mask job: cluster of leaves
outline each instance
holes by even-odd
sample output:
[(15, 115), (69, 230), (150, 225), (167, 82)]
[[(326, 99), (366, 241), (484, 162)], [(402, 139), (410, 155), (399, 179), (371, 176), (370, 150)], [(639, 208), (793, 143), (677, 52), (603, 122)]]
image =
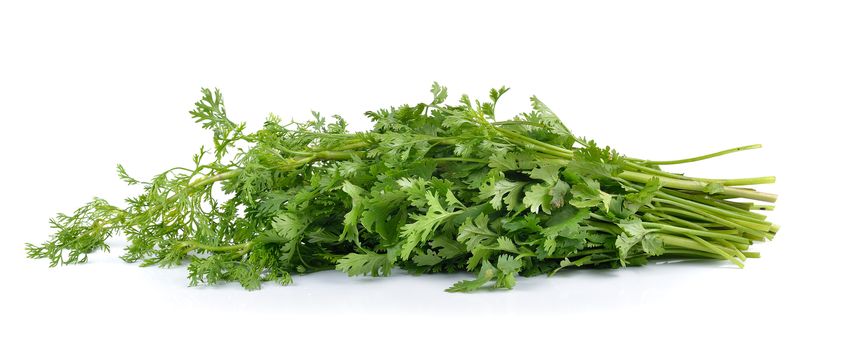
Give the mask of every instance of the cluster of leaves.
[(88, 252), (107, 248), (106, 239), (122, 233), (129, 240), (122, 259), (144, 265), (171, 266), (187, 263), (191, 285), (236, 281), (248, 289), (258, 289), (265, 280), (291, 284), (293, 274), (335, 269), (354, 275), (387, 276), (397, 267), (415, 274), (466, 271), (478, 273), (477, 279), (458, 282), (447, 291), (466, 292), (488, 286), (511, 289), (518, 275), (554, 274), (562, 269), (578, 267), (615, 267), (644, 264), (651, 257), (717, 258), (737, 263), (756, 254), (746, 251), (751, 241), (771, 238), (777, 229), (750, 203), (731, 201), (730, 197), (760, 198), (760, 193), (746, 189), (731, 190), (731, 181), (691, 178), (663, 171), (652, 162), (624, 157), (612, 149), (574, 135), (544, 103), (532, 96), (532, 110), (505, 121), (496, 120), (496, 105), (508, 88), (491, 89), (488, 101), (472, 100), (464, 94), (457, 105), (446, 105), (447, 88), (433, 84), (433, 101), (366, 112), (375, 127), (368, 133), (349, 133), (344, 118), (313, 113), (311, 121), (285, 123), (272, 114), (260, 130), (250, 133), (227, 117), (220, 91), (204, 89), (190, 116), (213, 133), (213, 150), (200, 149), (191, 167), (172, 168), (147, 181), (136, 180), (118, 165), (118, 176), (129, 184), (143, 187), (143, 191), (120, 208), (98, 198), (70, 215), (60, 215), (52, 221), (57, 233), (44, 243), (27, 247), (30, 257), (50, 259), (52, 265), (86, 262)]

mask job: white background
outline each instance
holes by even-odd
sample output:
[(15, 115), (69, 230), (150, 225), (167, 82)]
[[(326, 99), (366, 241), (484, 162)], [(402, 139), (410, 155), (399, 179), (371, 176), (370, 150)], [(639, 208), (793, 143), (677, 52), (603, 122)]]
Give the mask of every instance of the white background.
[[(841, 1), (716, 1), (454, 2), (429, 0), (420, 2), (314, 1), (309, 5), (225, 4), (214, 2), (3, 2), (0, 6), (0, 250), (0, 314), (3, 348), (244, 348), (387, 347), (445, 349), (489, 345), (529, 348), (756, 348), (766, 346), (843, 347), (844, 304), (843, 119), (846, 114), (846, 15)], [(117, 202), (135, 192), (116, 179), (113, 166), (119, 161), (134, 175), (144, 178), (170, 166), (184, 164), (210, 136), (193, 124), (187, 113), (203, 86), (222, 88), (231, 118), (258, 127), (270, 111), (285, 117), (305, 118), (311, 109), (345, 115), (357, 130), (367, 130), (366, 109), (429, 100), (428, 86), (436, 80), (450, 88), (453, 103), (461, 92), (483, 97), (490, 87), (512, 87), (498, 110), (504, 117), (528, 109), (528, 97), (536, 93), (574, 130), (635, 157), (672, 159), (746, 144), (763, 143), (766, 148), (678, 169), (706, 177), (778, 175), (778, 183), (765, 188), (781, 195), (773, 219), (783, 227), (775, 240), (754, 247), (764, 255), (741, 270), (721, 263), (668, 264), (618, 270), (566, 272), (552, 278), (521, 279), (513, 291), (455, 295), (441, 291), (465, 275), (409, 276), (399, 272), (387, 279), (349, 278), (336, 271), (296, 277), (293, 287), (267, 285), (259, 292), (246, 292), (236, 285), (188, 288), (185, 269), (140, 268), (120, 262), (121, 241), (116, 239), (112, 254), (94, 254), (90, 264), (49, 269), (46, 262), (25, 259), (24, 242), (43, 241), (51, 233), (46, 220), (57, 211), (69, 211), (96, 195)]]

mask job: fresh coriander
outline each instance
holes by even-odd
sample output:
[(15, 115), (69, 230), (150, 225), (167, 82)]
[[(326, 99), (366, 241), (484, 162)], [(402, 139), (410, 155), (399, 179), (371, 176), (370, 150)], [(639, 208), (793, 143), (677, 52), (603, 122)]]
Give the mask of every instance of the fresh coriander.
[(29, 258), (47, 258), (52, 266), (87, 262), (88, 253), (110, 249), (105, 240), (119, 234), (127, 237), (124, 261), (166, 267), (188, 263), (190, 285), (237, 281), (246, 289), (258, 289), (265, 280), (289, 285), (294, 274), (336, 269), (354, 275), (387, 276), (397, 267), (415, 274), (464, 271), (478, 273), (477, 279), (458, 282), (446, 291), (466, 293), (486, 286), (511, 289), (517, 276), (552, 275), (566, 269), (585, 267), (611, 268), (641, 265), (654, 258), (722, 259), (743, 267), (743, 260), (759, 256), (747, 250), (754, 241), (772, 239), (779, 228), (758, 211), (774, 209), (752, 201), (775, 202), (776, 195), (750, 189), (745, 186), (773, 183), (776, 178), (710, 179), (690, 177), (662, 170), (659, 165), (684, 164), (761, 146), (740, 147), (689, 159), (654, 161), (628, 157), (588, 139), (574, 136), (552, 111), (536, 97), (531, 98), (532, 110), (505, 121), (496, 119), (496, 104), (508, 88), (492, 89), (488, 101), (472, 100), (465, 94), (457, 105), (446, 105), (447, 89), (435, 82), (432, 102), (387, 108), (365, 113), (375, 123), (371, 132), (349, 133), (344, 119), (313, 114), (311, 121), (284, 123), (274, 114), (253, 134), (227, 117), (221, 92), (206, 89), (190, 114), (204, 128), (213, 131), (213, 150), (200, 149), (191, 166), (172, 168), (145, 182), (132, 177), (118, 164), (118, 176), (130, 185), (142, 187), (141, 194), (127, 199), (124, 207), (97, 198), (69, 215), (60, 214), (50, 222), (57, 232), (43, 244), (27, 244)]

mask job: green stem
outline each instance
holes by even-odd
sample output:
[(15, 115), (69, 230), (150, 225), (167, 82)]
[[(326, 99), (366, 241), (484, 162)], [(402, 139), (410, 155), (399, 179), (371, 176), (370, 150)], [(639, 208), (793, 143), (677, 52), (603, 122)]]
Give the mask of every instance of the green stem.
[(362, 142), (358, 142), (340, 146), (334, 149), (336, 151), (344, 151), (363, 148), (369, 146), (368, 142), (360, 141)]
[[(721, 225), (721, 227), (725, 227), (734, 228), (748, 235), (750, 235), (756, 240), (763, 240), (767, 235), (763, 232), (739, 225), (739, 224), (714, 216), (704, 213), (691, 211), (685, 208), (679, 209), (664, 207), (657, 207), (654, 209), (693, 218), (703, 221), (715, 223)], [(707, 227), (704, 222), (700, 224)]]
[(212, 176), (201, 178), (189, 184), (188, 187), (193, 189), (196, 188), (201, 188), (207, 185), (212, 183), (229, 179), (236, 177), (241, 173), (241, 169), (237, 169), (228, 171)]
[[(651, 178), (656, 177), (660, 180), (663, 186), (672, 188), (704, 192), (710, 183), (647, 174), (630, 171), (623, 171), (618, 177), (627, 180), (642, 183), (648, 182)], [(526, 144), (531, 145), (548, 154), (566, 159), (572, 159), (573, 151), (564, 148), (555, 146), (512, 131), (494, 126), (489, 126), (494, 130), (514, 141), (521, 141)], [(726, 195), (770, 202), (775, 202), (778, 195), (743, 188), (727, 187), (731, 185), (726, 185), (721, 192)], [(722, 155), (747, 149), (759, 148), (761, 145), (752, 145), (732, 149), (698, 157), (674, 161), (654, 162), (647, 162), (647, 164), (677, 164), (711, 158)], [(759, 177), (761, 178), (739, 179), (734, 180), (740, 183), (747, 183), (751, 181), (763, 181), (767, 183), (775, 179), (771, 177)]]
[(493, 127), (493, 129), (505, 135), (513, 140), (519, 140), (537, 147), (543, 149), (553, 152), (553, 155), (561, 156), (566, 159), (572, 159), (572, 151), (564, 148), (555, 146), (514, 132), (503, 128)]
[(690, 177), (644, 166), (627, 159), (624, 161), (627, 167), (632, 168), (640, 172), (682, 180), (703, 182), (710, 183), (718, 183), (727, 186), (740, 186), (749, 185), (770, 184), (775, 183), (776, 179), (774, 176), (768, 176), (748, 178), (724, 179), (701, 178), (697, 177)]
[(726, 234), (694, 229), (685, 228), (669, 225), (657, 223), (644, 222), (643, 226), (647, 228), (655, 228), (665, 232), (676, 233), (686, 235), (693, 235), (702, 237), (717, 238), (744, 244), (752, 244), (748, 239), (742, 237)]
[(646, 161), (646, 164), (657, 165), (663, 165), (680, 164), (694, 162), (698, 161), (712, 158), (736, 152), (747, 150), (757, 149), (763, 146), (759, 144), (755, 144), (751, 145), (733, 148), (717, 152), (696, 157), (675, 160), (663, 161)]
[(536, 127), (541, 128), (546, 128), (548, 127), (544, 125), (539, 123), (531, 122), (519, 120), (511, 120), (507, 121), (502, 121), (489, 123), (492, 125), (527, 125)]
[[(645, 183), (654, 177), (658, 178), (664, 187), (702, 192), (706, 192), (706, 188), (709, 184), (704, 182), (684, 180), (670, 178), (634, 172), (628, 171), (623, 171), (617, 176), (623, 179), (640, 183)], [(731, 187), (724, 187), (722, 193), (744, 198), (759, 200), (769, 202), (775, 202), (777, 199), (777, 195), (748, 189)]]
[(713, 181), (721, 184), (725, 186), (740, 186), (753, 185), (768, 184), (772, 184), (776, 182), (776, 176), (764, 176), (762, 177), (744, 178), (721, 180)]
[(663, 256), (678, 256), (686, 258), (704, 258), (718, 260), (723, 260), (723, 257), (717, 254), (690, 249), (676, 248), (665, 249)]
[(742, 263), (733, 258), (730, 254), (734, 251), (728, 248), (715, 246), (711, 245), (703, 244), (691, 238), (684, 238), (666, 234), (658, 234), (660, 239), (664, 241), (665, 245), (669, 245), (681, 248), (705, 252), (708, 253), (715, 253), (727, 260), (734, 260), (742, 267)]
[(726, 249), (730, 250), (732, 249), (724, 247), (715, 245), (695, 235), (688, 235), (688, 237), (709, 249), (722, 256), (736, 265), (741, 268), (743, 268), (745, 264), (738, 260), (732, 255), (735, 252), (730, 253), (723, 250)]
[(469, 158), (453, 157), (443, 157), (441, 158), (431, 158), (435, 161), (440, 162), (465, 162), (484, 163), (488, 163), (488, 160), (482, 159)]
[(680, 225), (690, 228), (705, 231), (709, 230), (701, 225), (670, 215), (664, 213), (656, 210), (646, 210), (645, 213), (644, 218), (648, 220), (660, 221), (662, 219), (673, 222)]
[(176, 243), (187, 246), (191, 248), (191, 250), (197, 249), (214, 252), (219, 252), (242, 251), (245, 253), (252, 248), (253, 242), (249, 242), (235, 245), (223, 246), (216, 246), (205, 244), (195, 241), (180, 241)]
[[(698, 219), (703, 219), (703, 221), (710, 221), (722, 224), (726, 226), (740, 229), (739, 225), (747, 229), (751, 229), (756, 231), (765, 232), (769, 230), (771, 226), (770, 222), (760, 221), (751, 221), (734, 217), (734, 216), (719, 212), (715, 213), (703, 208), (698, 208), (683, 202), (669, 200), (661, 198), (654, 198), (653, 202), (671, 205), (691, 212), (699, 215)], [(656, 207), (658, 210), (660, 207)]]
[[(692, 195), (677, 191), (668, 189), (665, 189), (657, 196), (665, 199), (682, 200), (686, 203), (693, 205), (706, 210), (711, 210), (711, 209), (725, 215), (738, 215), (742, 217), (759, 220), (763, 220), (766, 219), (766, 215), (751, 212), (745, 209), (702, 195)], [(723, 210), (717, 210), (718, 208)]]
[(594, 248), (596, 249), (587, 249), (576, 252), (568, 255), (562, 256), (547, 256), (546, 259), (561, 259), (577, 257), (585, 256), (594, 254), (609, 253), (613, 253), (617, 251), (614, 249)]

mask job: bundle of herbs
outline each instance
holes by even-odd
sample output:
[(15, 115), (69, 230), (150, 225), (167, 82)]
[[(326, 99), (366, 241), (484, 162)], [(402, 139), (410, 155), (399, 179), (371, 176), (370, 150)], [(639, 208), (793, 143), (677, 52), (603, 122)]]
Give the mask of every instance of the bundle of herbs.
[(508, 89), (492, 89), (487, 101), (472, 100), (464, 94), (456, 105), (445, 104), (447, 88), (433, 84), (433, 101), (367, 112), (374, 125), (370, 132), (348, 133), (346, 121), (337, 115), (328, 119), (315, 112), (309, 122), (284, 122), (272, 114), (261, 129), (252, 133), (227, 117), (220, 91), (204, 90), (191, 115), (202, 127), (213, 131), (213, 149), (195, 154), (192, 166), (172, 168), (144, 182), (131, 177), (119, 164), (117, 173), (127, 184), (141, 186), (144, 191), (117, 207), (98, 197), (69, 215), (60, 214), (50, 222), (57, 232), (45, 243), (27, 246), (29, 257), (50, 259), (51, 266), (86, 262), (88, 253), (108, 249), (107, 238), (123, 234), (129, 242), (122, 257), (127, 262), (166, 267), (187, 263), (191, 285), (237, 281), (247, 289), (258, 289), (265, 280), (291, 284), (292, 275), (334, 269), (353, 275), (388, 276), (397, 267), (415, 274), (470, 271), (479, 277), (454, 284), (448, 291), (465, 292), (484, 287), (513, 288), (516, 276), (551, 275), (572, 268), (613, 268), (644, 264), (651, 259), (721, 259), (743, 268), (743, 261), (759, 255), (748, 250), (753, 242), (772, 238), (778, 229), (761, 211), (772, 210), (776, 196), (744, 187), (775, 182), (774, 177), (730, 179), (695, 178), (662, 170), (661, 165), (688, 163), (761, 146), (741, 147), (693, 158), (669, 161), (653, 161), (624, 156), (591, 140), (574, 136), (552, 111), (535, 97), (531, 98), (532, 110), (505, 121), (495, 118), (496, 103)]

